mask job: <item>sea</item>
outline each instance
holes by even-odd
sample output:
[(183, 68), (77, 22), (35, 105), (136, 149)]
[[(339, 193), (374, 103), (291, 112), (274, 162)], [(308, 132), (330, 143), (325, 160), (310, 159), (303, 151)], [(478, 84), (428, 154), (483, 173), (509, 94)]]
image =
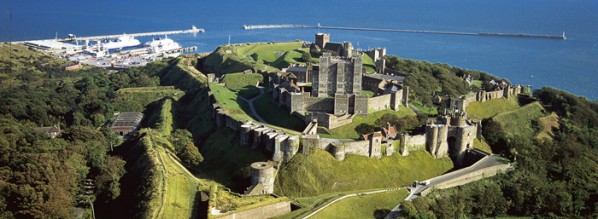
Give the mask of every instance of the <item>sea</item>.
[[(363, 49), (385, 47), (388, 54), (410, 59), (423, 60), (483, 71), (508, 79), (515, 84), (530, 85), (535, 89), (545, 86), (555, 87), (594, 100), (598, 99), (598, 1), (594, 0), (437, 0), (379, 0), (375, 1), (353, 0), (318, 1), (314, 0), (226, 0), (222, 1), (204, 0), (167, 1), (163, 0), (112, 0), (92, 1), (70, 0), (42, 1), (38, 0), (0, 0), (0, 42), (64, 37), (68, 34), (83, 36), (190, 29), (191, 25), (206, 29), (206, 33), (167, 36), (186, 46), (198, 46), (199, 52), (209, 52), (223, 44), (253, 42), (275, 42), (297, 40), (313, 41), (315, 33), (322, 32), (331, 34), (331, 41), (339, 42), (350, 41), (357, 48)], [(566, 32), (567, 40), (476, 36), (310, 29), (278, 29), (244, 30), (242, 25), (269, 24), (295, 24), (318, 25), (335, 26), (471, 32), (491, 32), (559, 35)], [(152, 39), (148, 37), (139, 39), (145, 41)]]

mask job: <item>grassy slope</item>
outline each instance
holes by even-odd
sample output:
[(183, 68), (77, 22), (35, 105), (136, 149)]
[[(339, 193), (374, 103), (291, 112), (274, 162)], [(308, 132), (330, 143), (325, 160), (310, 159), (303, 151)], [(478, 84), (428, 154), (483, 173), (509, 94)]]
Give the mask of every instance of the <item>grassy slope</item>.
[(509, 111), (517, 109), (519, 105), (516, 98), (507, 99), (503, 98), (494, 99), (484, 102), (473, 102), (468, 105), (466, 109), (467, 115), (470, 118), (477, 119), (481, 119), (490, 118), (500, 113)]
[(553, 112), (549, 115), (544, 117), (539, 118), (538, 120), (538, 124), (539, 124), (541, 129), (536, 136), (537, 139), (546, 139), (553, 140), (551, 139), (555, 136), (554, 135), (553, 129), (558, 129), (560, 125), (559, 124), (559, 118), (557, 114)]
[(248, 120), (255, 121), (251, 116), (249, 105), (244, 101), (239, 98), (236, 93), (227, 89), (221, 85), (215, 84), (209, 84), (210, 88), (214, 96), (220, 107), (224, 109), (230, 117), (240, 121), (244, 121)]
[(207, 83), (207, 77), (203, 73), (198, 71), (193, 65), (193, 58), (178, 57), (172, 61), (169, 71), (165, 71), (162, 75), (160, 75), (162, 85), (172, 85), (179, 89), (186, 90), (190, 90), (197, 89), (203, 86)]
[(396, 154), (392, 156), (376, 159), (360, 156), (348, 155), (344, 161), (336, 161), (327, 151), (317, 149), (308, 156), (298, 154), (285, 166), (279, 172), (276, 182), (275, 193), (282, 195), (296, 197), (312, 196), (325, 193), (403, 186), (409, 184), (414, 180), (420, 180), (439, 175), (453, 168), (453, 164), (449, 158), (435, 159), (425, 151), (416, 151), (405, 157)]
[(375, 73), (375, 70), (376, 66), (374, 62), (371, 57), (370, 58), (367, 54), (363, 54), (362, 57), (362, 61), (363, 65), (366, 69), (366, 72), (369, 73)]
[[(207, 71), (221, 74), (235, 72), (242, 72), (249, 69), (270, 71), (270, 72), (279, 70), (277, 68), (267, 65), (267, 63), (277, 64), (275, 62), (286, 52), (301, 48), (303, 42), (286, 42), (284, 43), (258, 43), (239, 45), (222, 46), (208, 56), (204, 60), (204, 67)], [(282, 68), (287, 66), (278, 66)]]
[(121, 89), (116, 92), (117, 96), (113, 101), (113, 106), (115, 111), (128, 112), (143, 112), (146, 106), (150, 103), (161, 99), (168, 96), (173, 97), (175, 100), (182, 96), (185, 93), (183, 91), (176, 89), (172, 86), (167, 86), (163, 87), (149, 87), (127, 88)]
[(321, 136), (326, 138), (351, 139), (355, 139), (359, 138), (359, 134), (355, 131), (355, 127), (362, 123), (372, 124), (373, 125), (376, 120), (386, 114), (390, 113), (395, 114), (400, 117), (402, 117), (410, 115), (415, 116), (415, 112), (408, 108), (403, 106), (401, 106), (399, 111), (387, 110), (380, 111), (369, 115), (367, 117), (359, 116), (355, 116), (352, 123), (333, 129), (328, 130), (329, 134), (321, 134)]
[(270, 93), (266, 93), (254, 101), (254, 105), (258, 114), (265, 120), (269, 123), (278, 126), (293, 130), (302, 131), (305, 127), (305, 123), (300, 119), (294, 116), (289, 115), (289, 110), (277, 107), (274, 102)]
[(138, 143), (138, 147), (144, 147), (144, 154), (140, 155), (146, 160), (137, 164), (134, 170), (145, 169), (144, 180), (148, 182), (143, 192), (144, 199), (143, 203), (147, 203), (141, 213), (142, 218), (188, 218), (197, 217), (195, 207), (197, 203), (196, 197), (199, 180), (186, 172), (184, 168), (176, 163), (170, 157), (173, 146), (166, 138), (172, 130), (173, 120), (171, 112), (172, 106), (172, 100), (166, 99), (162, 104), (157, 116), (157, 121), (154, 128), (141, 130), (140, 134), (143, 136)]
[(474, 148), (476, 148), (483, 151), (490, 153), (492, 153), (491, 147), (483, 140), (481, 140), (477, 138), (474, 139), (474, 145), (473, 143)]
[(237, 92), (241, 96), (245, 98), (250, 99), (258, 95), (259, 95), (259, 89), (256, 87), (259, 82), (263, 80), (263, 76), (261, 74), (253, 73), (248, 74), (240, 73), (232, 73), (224, 75), (223, 81), (226, 87), (234, 92)]
[(390, 210), (396, 206), (399, 202), (405, 198), (408, 194), (405, 190), (397, 190), (395, 191), (387, 192), (361, 196), (347, 198), (333, 204), (313, 216), (313, 218), (373, 218), (376, 210)]
[(493, 120), (499, 122), (504, 128), (504, 132), (510, 137), (515, 136), (519, 136), (532, 138), (536, 132), (532, 126), (532, 121), (544, 116), (545, 112), (544, 108), (538, 102), (534, 102), (512, 111), (501, 113), (494, 117)]

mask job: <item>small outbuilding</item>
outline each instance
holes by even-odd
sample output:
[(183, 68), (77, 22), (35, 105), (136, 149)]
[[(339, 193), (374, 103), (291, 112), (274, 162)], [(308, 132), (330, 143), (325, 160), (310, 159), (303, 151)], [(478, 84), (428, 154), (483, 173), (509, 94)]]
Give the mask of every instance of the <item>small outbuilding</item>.
[(119, 113), (115, 121), (111, 124), (111, 129), (119, 135), (124, 136), (134, 131), (138, 128), (141, 121), (143, 117), (143, 113), (137, 112), (121, 112), (123, 113)]

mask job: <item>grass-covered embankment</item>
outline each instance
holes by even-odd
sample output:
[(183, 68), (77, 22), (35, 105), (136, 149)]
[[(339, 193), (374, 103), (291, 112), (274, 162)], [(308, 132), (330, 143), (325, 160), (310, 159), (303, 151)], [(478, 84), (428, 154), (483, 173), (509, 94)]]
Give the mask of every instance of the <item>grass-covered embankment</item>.
[(424, 151), (415, 151), (404, 157), (397, 154), (379, 159), (353, 155), (347, 155), (345, 161), (339, 161), (333, 158), (328, 152), (316, 148), (309, 156), (297, 154), (288, 164), (282, 167), (276, 180), (276, 193), (282, 195), (293, 197), (313, 196), (326, 193), (405, 186), (410, 184), (414, 180), (420, 180), (430, 178), (444, 173), (453, 168), (453, 163), (449, 158), (435, 159), (428, 153)]
[(235, 72), (242, 72), (246, 70), (253, 70), (255, 71), (262, 70), (270, 72), (276, 71), (279, 69), (270, 65), (275, 62), (285, 53), (291, 51), (301, 48), (304, 42), (296, 41), (298, 42), (268, 43), (257, 43), (238, 45), (229, 45), (221, 46), (212, 53), (203, 59), (203, 63), (202, 67), (208, 72), (223, 74)]
[(514, 136), (519, 136), (531, 139), (537, 131), (534, 127), (533, 122), (539, 118), (545, 116), (545, 110), (539, 102), (534, 102), (520, 108), (508, 112), (504, 112), (499, 114), (495, 116), (492, 120), (502, 125), (503, 131), (506, 135), (506, 137), (511, 138)]
[(263, 75), (256, 73), (233, 73), (224, 75), (223, 82), (227, 88), (234, 92), (238, 93), (238, 95), (243, 97), (247, 99), (250, 99), (260, 94), (260, 92), (257, 87), (259, 83), (263, 80)]
[(387, 110), (379, 111), (375, 113), (370, 114), (367, 116), (354, 116), (352, 123), (333, 129), (328, 130), (329, 134), (321, 134), (321, 137), (329, 138), (344, 139), (355, 139), (359, 138), (359, 133), (354, 129), (359, 125), (363, 123), (374, 125), (374, 122), (381, 117), (386, 114), (394, 114), (399, 117), (412, 116), (416, 116), (415, 112), (409, 108), (401, 106), (399, 111)]
[(113, 99), (113, 106), (115, 111), (126, 112), (143, 112), (146, 106), (151, 103), (159, 100), (165, 97), (171, 97), (176, 100), (183, 96), (184, 92), (171, 86), (163, 86), (159, 87), (146, 87), (126, 88), (120, 89), (116, 91), (116, 98)]
[(466, 107), (467, 117), (474, 119), (483, 119), (490, 118), (500, 113), (511, 111), (520, 108), (516, 98), (507, 99), (505, 98), (498, 98), (482, 102), (472, 102)]
[(197, 59), (192, 58), (179, 57), (171, 61), (169, 68), (161, 73), (160, 77), (162, 85), (170, 85), (174, 86), (179, 89), (186, 90), (193, 90), (198, 89), (204, 86), (207, 82), (207, 77), (201, 72), (196, 69), (194, 65)]
[(251, 111), (248, 103), (238, 97), (236, 93), (228, 89), (221, 85), (215, 84), (210, 84), (209, 86), (218, 104), (221, 108), (225, 110), (227, 115), (239, 121), (254, 121), (255, 119), (251, 117)]

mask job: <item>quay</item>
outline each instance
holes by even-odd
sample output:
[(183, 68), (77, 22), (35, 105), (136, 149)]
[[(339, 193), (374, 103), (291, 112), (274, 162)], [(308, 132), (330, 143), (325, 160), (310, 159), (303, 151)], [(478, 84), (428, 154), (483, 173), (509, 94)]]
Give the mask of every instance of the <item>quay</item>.
[(197, 28), (192, 24), (192, 28), (187, 30), (160, 31), (156, 32), (145, 32), (141, 33), (121, 34), (110, 35), (90, 36), (78, 37), (70, 33), (68, 38), (49, 39), (43, 40), (36, 40), (18, 41), (12, 43), (24, 43), (34, 41), (56, 41), (60, 42), (83, 41), (90, 41), (108, 39), (114, 39), (120, 37), (124, 35), (135, 37), (154, 36), (174, 35), (177, 34), (202, 33), (206, 31), (201, 28)]
[(386, 32), (394, 32), (413, 33), (436, 34), (458, 35), (481, 36), (506, 37), (528, 38), (553, 39), (567, 40), (564, 32), (560, 35), (538, 34), (510, 33), (478, 32), (480, 33), (470, 32), (442, 31), (426, 30), (417, 30), (397, 29), (375, 28), (347, 27), (327, 26), (323, 26), (318, 23), (316, 26), (293, 24), (260, 25), (243, 25), (244, 30), (259, 29), (272, 29), (295, 28), (304, 28), (327, 29), (346, 30), (363, 31)]

